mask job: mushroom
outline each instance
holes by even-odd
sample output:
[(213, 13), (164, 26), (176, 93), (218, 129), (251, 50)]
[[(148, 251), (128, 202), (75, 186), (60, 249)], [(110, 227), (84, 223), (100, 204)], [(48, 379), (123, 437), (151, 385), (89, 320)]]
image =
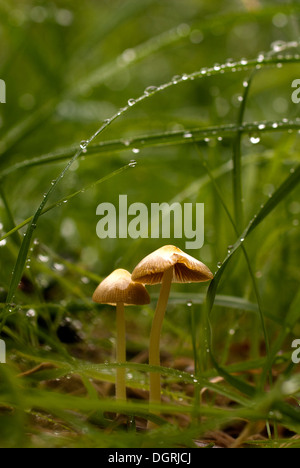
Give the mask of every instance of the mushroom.
[[(150, 303), (150, 297), (144, 285), (134, 282), (131, 278), (131, 274), (127, 271), (123, 269), (117, 269), (99, 284), (93, 295), (93, 301), (97, 303), (106, 304), (116, 306), (117, 318), (116, 356), (117, 363), (126, 363), (126, 340), (125, 335), (126, 331), (125, 322), (124, 306), (133, 305), (142, 305)], [(126, 387), (125, 368), (119, 367), (116, 371), (116, 400), (126, 400)]]
[[(159, 299), (157, 305), (150, 335), (149, 356), (149, 364), (153, 366), (160, 366), (160, 338), (164, 316), (166, 309), (172, 283), (181, 283), (204, 282), (212, 279), (213, 275), (206, 265), (187, 254), (175, 246), (167, 245), (157, 250), (146, 257), (137, 265), (132, 274), (133, 281), (145, 284), (162, 284)], [(160, 403), (161, 399), (160, 373), (150, 372), (150, 402), (155, 403)]]

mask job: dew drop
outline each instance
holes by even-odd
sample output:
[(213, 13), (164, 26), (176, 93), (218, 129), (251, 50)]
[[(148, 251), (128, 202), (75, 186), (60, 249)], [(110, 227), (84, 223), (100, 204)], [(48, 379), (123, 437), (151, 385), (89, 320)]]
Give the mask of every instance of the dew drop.
[(27, 317), (30, 318), (34, 318), (36, 315), (36, 311), (33, 309), (29, 309), (26, 314)]
[(252, 136), (250, 137), (250, 141), (252, 144), (256, 144), (260, 143), (261, 140), (260, 137), (256, 136)]
[(128, 105), (131, 106), (135, 105), (136, 104), (136, 100), (134, 99), (129, 99), (128, 101)]
[(145, 95), (149, 95), (157, 91), (158, 88), (155, 86), (150, 86), (146, 88), (144, 92)]
[(278, 41), (273, 42), (271, 45), (272, 50), (275, 52), (279, 52), (285, 49), (286, 45), (287, 44), (283, 41), (278, 40)]
[(129, 63), (135, 60), (136, 57), (136, 53), (134, 49), (128, 48), (130, 49), (126, 49), (122, 54), (122, 58), (125, 63)]
[(135, 160), (131, 160), (129, 163), (129, 167), (134, 167), (132, 168), (136, 167), (137, 163)]
[(45, 255), (39, 254), (41, 255), (38, 255), (39, 262), (40, 261), (43, 263), (45, 263), (49, 261), (49, 257)]
[(54, 262), (53, 267), (56, 271), (63, 271), (65, 267), (64, 266), (63, 264), (55, 263)]
[(189, 132), (185, 132), (183, 135), (184, 138), (192, 138), (193, 136), (193, 134)]
[(137, 148), (133, 148), (132, 151), (134, 154), (138, 154), (140, 151), (141, 150)]
[(183, 78), (179, 75), (175, 75), (174, 78), (173, 76), (171, 81), (175, 84), (176, 84)]
[(83, 277), (82, 276), (81, 281), (83, 284), (88, 284), (90, 281), (88, 277)]
[(260, 54), (257, 59), (258, 62), (260, 63), (264, 61), (265, 59), (265, 58), (264, 54)]

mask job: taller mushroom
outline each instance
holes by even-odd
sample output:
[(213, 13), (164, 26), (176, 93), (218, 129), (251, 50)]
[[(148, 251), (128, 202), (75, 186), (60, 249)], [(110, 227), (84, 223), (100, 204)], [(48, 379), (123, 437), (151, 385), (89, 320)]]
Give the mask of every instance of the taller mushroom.
[[(206, 265), (176, 247), (171, 245), (167, 245), (155, 251), (146, 257), (137, 265), (132, 274), (132, 280), (139, 283), (152, 285), (162, 283), (161, 290), (154, 317), (150, 336), (149, 353), (149, 364), (153, 366), (160, 366), (160, 338), (164, 316), (166, 309), (172, 283), (183, 283), (204, 282), (213, 279), (213, 275)], [(161, 395), (160, 374), (153, 371), (150, 375), (150, 402), (155, 403), (160, 403), (161, 399)]]

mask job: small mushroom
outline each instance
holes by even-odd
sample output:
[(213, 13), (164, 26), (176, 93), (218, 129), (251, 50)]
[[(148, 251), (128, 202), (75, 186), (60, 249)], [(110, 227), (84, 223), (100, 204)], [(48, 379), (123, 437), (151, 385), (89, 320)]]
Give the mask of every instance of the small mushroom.
[[(162, 284), (159, 299), (157, 305), (150, 335), (149, 356), (149, 364), (153, 366), (160, 366), (160, 338), (164, 316), (166, 309), (172, 283), (181, 283), (204, 282), (212, 279), (213, 275), (206, 265), (187, 254), (175, 246), (167, 245), (157, 250), (146, 257), (137, 265), (132, 274), (133, 281), (145, 284)], [(161, 399), (160, 373), (150, 373), (150, 402), (155, 403), (160, 403)]]
[[(150, 303), (150, 297), (144, 285), (136, 283), (132, 280), (129, 272), (123, 269), (117, 269), (99, 284), (93, 295), (93, 301), (97, 303), (106, 304), (116, 306), (117, 316), (116, 359), (118, 363), (126, 363), (126, 332), (124, 306), (133, 305), (142, 305)], [(125, 368), (121, 367), (116, 369), (116, 398), (119, 400), (126, 400), (126, 387)]]

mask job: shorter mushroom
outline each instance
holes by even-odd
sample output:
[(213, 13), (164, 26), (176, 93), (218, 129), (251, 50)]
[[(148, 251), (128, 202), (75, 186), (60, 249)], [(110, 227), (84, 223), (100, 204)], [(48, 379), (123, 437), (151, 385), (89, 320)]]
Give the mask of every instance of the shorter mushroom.
[[(158, 301), (152, 325), (149, 348), (149, 364), (153, 366), (160, 366), (160, 338), (164, 316), (166, 309), (172, 283), (183, 283), (204, 282), (212, 279), (213, 275), (206, 265), (176, 247), (171, 245), (167, 245), (157, 250), (146, 257), (137, 265), (132, 274), (132, 280), (144, 284), (157, 284), (162, 283), (159, 300)], [(150, 375), (150, 402), (155, 403), (159, 403), (161, 399), (160, 374), (153, 371)]]
[[(123, 269), (117, 269), (99, 284), (93, 295), (93, 301), (97, 303), (106, 304), (116, 306), (117, 316), (116, 358), (117, 363), (121, 364), (126, 362), (126, 328), (125, 321), (124, 306), (133, 305), (144, 305), (150, 303), (150, 297), (144, 285), (132, 281), (130, 273)], [(126, 400), (126, 385), (125, 368), (121, 367), (116, 369), (116, 400)]]

